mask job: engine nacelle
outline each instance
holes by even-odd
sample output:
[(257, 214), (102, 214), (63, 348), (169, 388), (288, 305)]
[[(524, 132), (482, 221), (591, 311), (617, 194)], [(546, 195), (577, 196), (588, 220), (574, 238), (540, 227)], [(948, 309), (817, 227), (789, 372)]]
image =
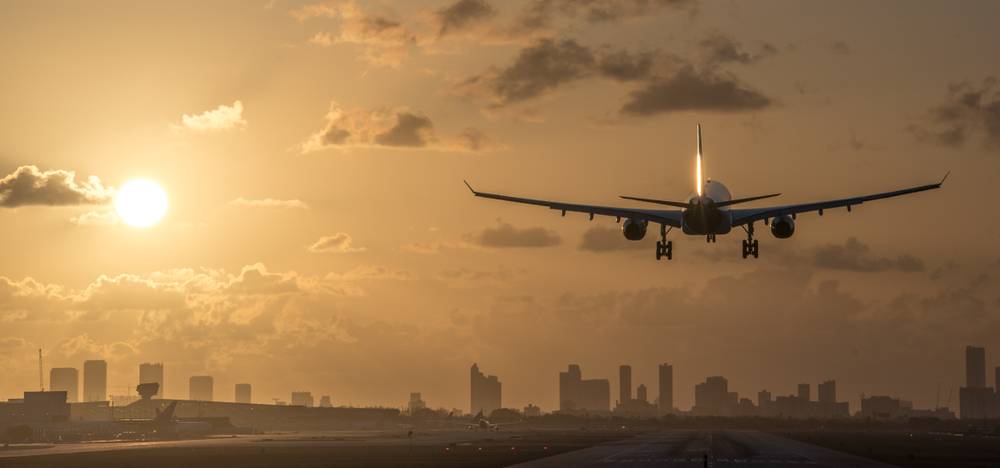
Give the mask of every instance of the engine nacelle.
[(632, 241), (637, 241), (643, 239), (647, 230), (648, 221), (644, 220), (637, 220), (630, 218), (623, 223), (622, 230), (625, 238)]
[(776, 217), (771, 220), (771, 232), (774, 237), (782, 239), (789, 238), (794, 234), (795, 228), (794, 221), (792, 217), (788, 215), (784, 215)]

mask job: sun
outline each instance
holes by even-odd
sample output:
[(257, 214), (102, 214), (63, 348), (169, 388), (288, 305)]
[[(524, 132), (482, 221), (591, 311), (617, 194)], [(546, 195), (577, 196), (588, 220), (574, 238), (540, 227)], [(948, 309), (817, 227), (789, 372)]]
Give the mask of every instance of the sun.
[(165, 216), (168, 206), (168, 199), (165, 190), (156, 182), (146, 179), (136, 179), (128, 182), (119, 188), (115, 196), (115, 206), (117, 213), (124, 223), (130, 226), (140, 228), (148, 228), (158, 223)]

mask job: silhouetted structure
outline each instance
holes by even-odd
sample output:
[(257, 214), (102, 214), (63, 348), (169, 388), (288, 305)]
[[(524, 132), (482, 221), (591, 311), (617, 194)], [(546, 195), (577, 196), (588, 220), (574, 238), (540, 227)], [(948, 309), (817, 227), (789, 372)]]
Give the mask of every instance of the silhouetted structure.
[(160, 391), (158, 382), (150, 382), (148, 383), (141, 383), (136, 387), (136, 391), (140, 398), (147, 400), (154, 398)]
[(491, 375), (487, 376), (479, 370), (478, 365), (474, 363), (470, 369), (470, 413), (475, 414), (482, 410), (484, 415), (489, 415), (494, 411), (502, 407), (502, 385), (496, 376)]
[(647, 388), (644, 384), (640, 384), (637, 388), (636, 398), (635, 399), (643, 403), (648, 403), (648, 397)]
[(65, 391), (67, 395), (67, 402), (71, 403), (75, 403), (79, 401), (79, 379), (77, 369), (73, 368), (52, 368), (50, 371), (50, 390), (55, 391)]
[(108, 397), (107, 386), (107, 363), (103, 360), (86, 360), (84, 364), (83, 390), (85, 402), (106, 401)]
[(985, 347), (966, 346), (965, 355), (966, 363), (966, 386), (959, 389), (960, 418), (965, 419), (984, 419), (997, 417), (1000, 413), (1000, 399), (991, 387), (986, 387)]
[(859, 416), (866, 418), (886, 420), (899, 418), (902, 414), (903, 407), (900, 399), (887, 396), (872, 396), (868, 397), (862, 397), (861, 402), (861, 408)]
[(314, 407), (314, 398), (311, 392), (305, 391), (296, 391), (291, 393), (291, 406), (297, 406)]
[(320, 402), (319, 406), (322, 408), (329, 408), (333, 406), (331, 401), (331, 397), (328, 395), (324, 395), (320, 397)]
[(595, 379), (583, 380), (580, 365), (570, 364), (566, 372), (560, 372), (559, 379), (560, 412), (571, 414), (608, 414), (610, 410), (610, 382), (606, 379)]
[(252, 389), (251, 384), (247, 383), (241, 383), (235, 384), (234, 391), (234, 402), (239, 403), (247, 404), (252, 403)]
[(804, 401), (811, 401), (811, 394), (810, 385), (807, 383), (802, 383), (797, 385), (797, 392), (798, 398)]
[(422, 400), (422, 396), (420, 392), (411, 392), (408, 404), (408, 408), (410, 415), (414, 415), (421, 410), (426, 409), (426, 403)]
[(706, 382), (695, 385), (695, 404), (691, 412), (696, 415), (711, 416), (729, 416), (734, 414), (738, 401), (738, 395), (734, 392), (728, 392), (728, 380), (721, 376), (707, 377)]
[(818, 385), (818, 398), (820, 403), (832, 403), (836, 402), (836, 382), (833, 380), (828, 380)]
[(525, 407), (523, 409), (523, 413), (524, 417), (537, 417), (541, 416), (541, 411), (539, 407), (530, 403)]
[(632, 399), (631, 386), (631, 372), (632, 370), (630, 365), (621, 365), (619, 369), (619, 381), (620, 385), (619, 394), (619, 405), (624, 406)]
[(200, 401), (214, 401), (214, 380), (212, 376), (192, 376), (189, 380), (189, 400)]
[(164, 381), (164, 371), (162, 363), (142, 363), (139, 367), (139, 383), (158, 383), (158, 391), (152, 398), (163, 398), (165, 392)]
[(674, 412), (673, 401), (673, 369), (671, 364), (663, 363), (658, 366), (659, 394), (657, 401), (660, 415), (670, 414)]

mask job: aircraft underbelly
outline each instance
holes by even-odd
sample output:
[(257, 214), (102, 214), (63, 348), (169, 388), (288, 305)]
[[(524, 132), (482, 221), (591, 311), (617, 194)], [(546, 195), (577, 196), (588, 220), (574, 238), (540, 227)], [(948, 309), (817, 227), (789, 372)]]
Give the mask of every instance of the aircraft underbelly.
[(703, 221), (698, 217), (684, 217), (684, 221), (682, 225), (682, 233), (690, 235), (728, 234), (732, 229), (732, 214), (727, 210), (718, 210), (714, 216), (710, 216), (709, 219)]

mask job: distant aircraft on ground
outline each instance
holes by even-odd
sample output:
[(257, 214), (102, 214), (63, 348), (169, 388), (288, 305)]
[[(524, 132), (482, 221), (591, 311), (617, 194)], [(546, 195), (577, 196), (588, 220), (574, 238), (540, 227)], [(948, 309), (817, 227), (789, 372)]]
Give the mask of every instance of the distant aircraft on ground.
[(498, 432), (502, 426), (516, 424), (520, 424), (520, 421), (508, 423), (491, 423), (488, 419), (484, 417), (482, 410), (480, 410), (466, 426), (467, 430), (473, 431), (477, 430), (492, 431)]
[(757, 258), (759, 253), (758, 240), (754, 238), (754, 222), (761, 221), (770, 227), (772, 234), (779, 239), (789, 238), (794, 234), (796, 214), (815, 211), (821, 216), (828, 209), (844, 207), (849, 211), (856, 205), (871, 201), (940, 188), (949, 174), (936, 183), (869, 195), (810, 203), (741, 209), (729, 209), (734, 205), (776, 196), (780, 193), (733, 199), (728, 189), (720, 182), (703, 178), (703, 161), (701, 128), (700, 123), (697, 127), (696, 185), (697, 193), (686, 202), (626, 196), (620, 196), (625, 199), (680, 208), (675, 210), (658, 210), (588, 205), (517, 197), (477, 191), (465, 180), (466, 185), (475, 196), (505, 201), (543, 206), (560, 211), (564, 217), (567, 211), (589, 213), (591, 221), (595, 215), (614, 216), (618, 222), (625, 219), (622, 229), (625, 238), (632, 241), (644, 239), (649, 223), (660, 224), (660, 238), (656, 246), (656, 258), (672, 259), (672, 241), (667, 240), (667, 233), (674, 228), (680, 228), (684, 234), (696, 236), (705, 235), (707, 242), (714, 243), (718, 234), (727, 234), (734, 228), (742, 228), (748, 236), (743, 242), (742, 256)]

